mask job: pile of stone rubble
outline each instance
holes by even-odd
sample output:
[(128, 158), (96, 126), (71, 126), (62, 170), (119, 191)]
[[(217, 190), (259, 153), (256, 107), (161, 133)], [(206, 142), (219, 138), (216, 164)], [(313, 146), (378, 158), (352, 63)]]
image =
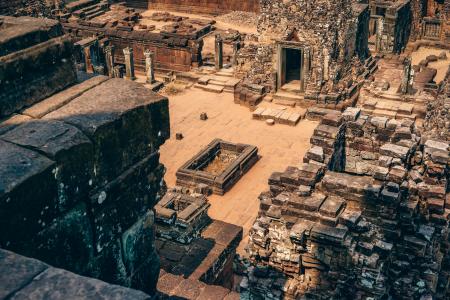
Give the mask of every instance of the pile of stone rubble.
[(305, 156), (303, 164), (297, 167), (289, 167), (283, 172), (275, 172), (269, 179), (269, 190), (260, 194), (260, 214), (250, 231), (248, 251), (252, 266), (246, 270), (240, 292), (256, 295), (265, 295), (270, 298), (295, 299), (300, 296), (331, 297), (345, 298), (351, 294), (358, 299), (392, 296), (396, 299), (417, 299), (430, 296), (443, 299), (449, 296), (448, 285), (450, 277), (448, 223), (450, 208), (448, 202), (449, 141), (421, 138), (420, 130), (412, 121), (362, 115), (359, 109), (349, 108), (343, 113), (334, 113), (324, 116), (311, 139), (312, 146)]

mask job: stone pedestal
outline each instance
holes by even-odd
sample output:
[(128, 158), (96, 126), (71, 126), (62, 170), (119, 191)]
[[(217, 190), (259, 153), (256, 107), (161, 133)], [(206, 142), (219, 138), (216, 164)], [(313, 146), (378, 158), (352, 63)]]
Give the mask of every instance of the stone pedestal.
[(115, 63), (114, 58), (114, 46), (110, 45), (105, 47), (105, 54), (106, 66), (108, 74), (108, 75), (110, 78), (114, 77), (114, 67)]
[(134, 64), (133, 49), (129, 47), (123, 49), (125, 60), (125, 66), (126, 70), (125, 75), (125, 79), (130, 80), (134, 80), (136, 79), (134, 69)]
[(219, 70), (223, 68), (223, 41), (220, 35), (218, 33), (215, 37), (215, 66), (216, 70)]
[(154, 64), (154, 53), (149, 50), (145, 50), (144, 53), (146, 65), (146, 82), (150, 84), (151, 84), (155, 83)]

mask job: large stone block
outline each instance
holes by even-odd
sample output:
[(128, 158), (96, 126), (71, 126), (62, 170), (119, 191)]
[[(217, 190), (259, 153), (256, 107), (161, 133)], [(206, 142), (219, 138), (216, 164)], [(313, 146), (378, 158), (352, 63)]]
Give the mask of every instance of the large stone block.
[(68, 37), (64, 36), (51, 39), (42, 43), (31, 46), (28, 48), (0, 57), (0, 116), (7, 116), (15, 112), (24, 107), (29, 106), (43, 99), (48, 96), (65, 88), (75, 83), (77, 79), (72, 57), (72, 45)]
[(6, 299), (17, 291), (28, 284), (36, 276), (46, 270), (49, 266), (41, 262), (34, 259), (30, 259), (20, 256), (8, 251), (0, 249), (0, 281), (1, 285), (0, 292), (0, 299)]
[(56, 206), (56, 184), (54, 176), (55, 163), (49, 159), (33, 151), (28, 150), (6, 142), (0, 141), (0, 246), (6, 248), (16, 250), (25, 250), (30, 238), (39, 231), (54, 218), (54, 214)]
[(154, 215), (153, 211), (149, 211), (130, 228), (122, 234), (122, 243), (124, 263), (129, 273), (135, 273), (146, 259), (150, 257), (155, 249), (153, 243), (155, 235), (154, 220)]
[(4, 140), (30, 149), (34, 149), (44, 154), (56, 162), (54, 176), (56, 180), (58, 193), (57, 209), (60, 211), (73, 207), (75, 203), (86, 198), (91, 188), (89, 183), (91, 182), (94, 175), (93, 146), (89, 139), (79, 130), (75, 127), (59, 121), (52, 121), (32, 120), (8, 132), (0, 138)]
[(118, 238), (110, 243), (102, 249), (101, 248), (101, 252), (97, 253), (94, 258), (90, 263), (89, 267), (90, 269), (89, 276), (111, 283), (118, 284), (124, 286), (130, 286), (130, 279), (123, 261), (122, 252), (122, 248), (120, 238)]
[(42, 299), (55, 300), (75, 298), (81, 299), (118, 300), (139, 300), (137, 299), (148, 300), (152, 298), (140, 291), (132, 290), (116, 285), (110, 285), (104, 282), (95, 279), (82, 277), (70, 272), (61, 269), (49, 268), (34, 278), (31, 283), (16, 293), (11, 299), (17, 300), (22, 299)]
[(88, 274), (91, 262), (94, 254), (93, 243), (93, 233), (85, 204), (82, 203), (71, 210), (64, 215), (48, 225), (45, 229), (40, 232), (33, 239), (33, 249), (29, 249), (33, 256), (50, 264), (53, 266), (71, 270), (79, 274)]
[(118, 238), (122, 232), (131, 226), (149, 210), (153, 207), (156, 201), (156, 196), (161, 187), (161, 182), (165, 170), (163, 166), (159, 164), (159, 153), (153, 153), (141, 161), (130, 168), (105, 186), (98, 189), (90, 195), (91, 211), (93, 216), (95, 236), (95, 243), (97, 251), (101, 252), (103, 248), (107, 246)]
[(130, 279), (130, 287), (140, 289), (150, 294), (154, 294), (156, 290), (156, 287), (158, 280), (160, 269), (160, 262), (159, 257), (155, 250), (154, 250), (152, 254), (147, 257), (147, 260), (142, 262), (141, 266), (132, 273)]
[(393, 144), (389, 144), (385, 144), (380, 147), (380, 153), (381, 155), (390, 156), (395, 158), (399, 158), (405, 161), (409, 153), (409, 148)]
[(119, 79), (111, 79), (85, 93), (61, 108), (47, 115), (42, 119), (49, 120), (62, 120), (77, 127), (85, 133), (94, 143), (97, 181), (101, 185), (115, 178), (132, 165), (154, 151), (169, 137), (170, 131), (169, 126), (168, 103), (167, 99), (152, 92), (140, 84)]

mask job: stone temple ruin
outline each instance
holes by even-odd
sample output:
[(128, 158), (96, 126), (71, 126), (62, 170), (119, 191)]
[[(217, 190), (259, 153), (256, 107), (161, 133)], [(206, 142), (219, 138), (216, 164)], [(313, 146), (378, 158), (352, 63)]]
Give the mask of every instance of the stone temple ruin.
[(0, 0), (0, 299), (419, 299), (450, 299), (450, 101), (450, 1), (434, 0), (244, 0), (19, 0)]

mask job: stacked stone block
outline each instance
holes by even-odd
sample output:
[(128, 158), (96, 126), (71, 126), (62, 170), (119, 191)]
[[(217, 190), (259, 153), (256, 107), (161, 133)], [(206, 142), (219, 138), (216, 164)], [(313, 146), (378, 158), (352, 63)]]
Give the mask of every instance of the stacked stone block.
[[(50, 102), (44, 101), (38, 104), (48, 109), (42, 118), (34, 118), (5, 132), (1, 137), (3, 192), (1, 196), (1, 246), (23, 254), (38, 258), (53, 265), (110, 282), (154, 292), (159, 265), (154, 246), (154, 215), (151, 209), (156, 203), (165, 168), (159, 163), (158, 147), (169, 135), (168, 122), (167, 99), (155, 95), (139, 85), (116, 79), (107, 80), (104, 76), (104, 82), (57, 108), (49, 108)], [(94, 104), (90, 99), (98, 99)]]
[(72, 51), (72, 46), (68, 37), (62, 35), (62, 26), (56, 21), (45, 19), (39, 21), (33, 18), (25, 17), (16, 18), (0, 16), (0, 84), (0, 118), (3, 118), (18, 110), (31, 105), (75, 83), (77, 79), (73, 66)]
[[(369, 297), (377, 299), (388, 296), (398, 299), (408, 299), (432, 296), (442, 300), (448, 297), (449, 267), (448, 238), (448, 188), (449, 142), (420, 138), (420, 129), (410, 120), (396, 120), (362, 115), (359, 109), (349, 108), (344, 113), (324, 116), (311, 141), (313, 145), (304, 158), (305, 163), (299, 168), (289, 166), (284, 173), (274, 173), (269, 180), (270, 190), (260, 195), (260, 213), (249, 234), (249, 255), (255, 269), (248, 272), (244, 293), (269, 295), (293, 299), (303, 296), (336, 298), (355, 297), (359, 299)], [(337, 156), (343, 168), (333, 170), (332, 158)], [(261, 275), (260, 268), (268, 268), (269, 275)], [(282, 281), (282, 286), (275, 284), (275, 280)]]
[[(18, 76), (5, 73), (0, 110), (5, 119), (0, 122), (0, 247), (25, 255), (37, 258), (57, 267), (117, 284), (134, 287), (154, 294), (159, 271), (159, 260), (155, 250), (153, 209), (163, 188), (164, 167), (159, 163), (159, 147), (169, 136), (168, 100), (135, 83), (103, 76), (97, 76), (57, 93), (76, 79), (71, 50), (66, 39), (62, 34), (60, 25), (55, 21), (26, 18), (4, 18), (7, 26), (0, 28), (2, 60), (12, 63), (3, 64)], [(22, 61), (33, 62), (30, 75), (22, 66)], [(31, 83), (27, 78), (38, 75)]]

